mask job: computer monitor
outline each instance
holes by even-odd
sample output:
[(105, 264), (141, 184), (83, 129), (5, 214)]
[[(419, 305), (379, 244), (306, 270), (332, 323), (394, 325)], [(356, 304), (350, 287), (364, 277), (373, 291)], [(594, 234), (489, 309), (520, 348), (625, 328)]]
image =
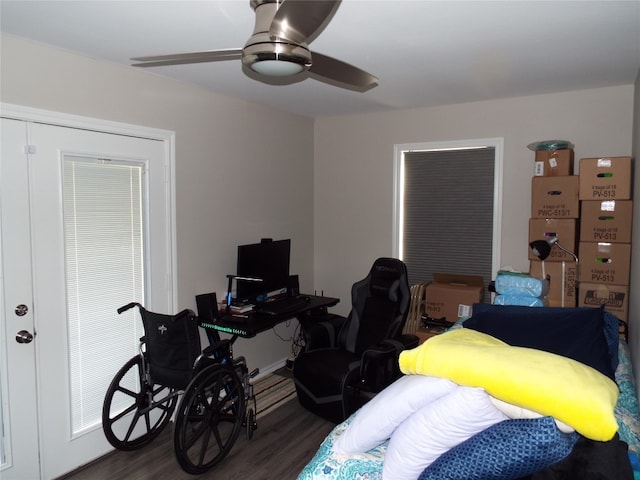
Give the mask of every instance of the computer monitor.
[(269, 295), (287, 288), (289, 276), (290, 256), (290, 239), (276, 241), (264, 240), (259, 243), (238, 246), (237, 259), (237, 275), (241, 277), (260, 278), (262, 282), (236, 280), (236, 303), (259, 303), (266, 300)]

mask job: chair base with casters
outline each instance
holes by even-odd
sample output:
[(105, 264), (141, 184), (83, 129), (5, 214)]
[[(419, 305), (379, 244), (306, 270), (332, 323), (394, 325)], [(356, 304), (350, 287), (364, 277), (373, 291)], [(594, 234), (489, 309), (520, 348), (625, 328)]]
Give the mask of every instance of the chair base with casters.
[[(367, 277), (352, 286), (352, 308), (331, 345), (326, 345), (327, 334), (335, 324), (307, 329), (308, 347), (294, 361), (293, 375), (298, 399), (303, 407), (324, 418), (335, 423), (341, 422), (374, 395), (400, 376), (397, 360), (400, 351), (418, 346), (418, 338), (413, 335), (403, 335), (402, 330), (408, 314), (410, 298), (406, 267), (400, 260), (389, 258), (379, 258), (374, 263)], [(314, 336), (315, 332), (322, 338), (319, 342)]]
[(191, 310), (185, 310), (174, 316), (150, 312), (137, 303), (131, 303), (118, 309), (118, 314), (137, 306), (144, 324), (145, 334), (140, 340), (139, 354), (130, 359), (116, 374), (107, 390), (103, 404), (102, 419), (103, 431), (110, 444), (120, 450), (136, 450), (148, 444), (161, 433), (175, 414), (174, 429), (174, 449), (177, 460), (183, 470), (191, 474), (205, 473), (225, 457), (233, 446), (243, 427), (250, 439), (257, 426), (255, 418), (256, 401), (250, 380), (258, 371), (249, 372), (244, 357), (233, 358), (230, 339), (221, 340), (217, 332), (206, 330), (210, 345), (201, 351), (197, 318)]

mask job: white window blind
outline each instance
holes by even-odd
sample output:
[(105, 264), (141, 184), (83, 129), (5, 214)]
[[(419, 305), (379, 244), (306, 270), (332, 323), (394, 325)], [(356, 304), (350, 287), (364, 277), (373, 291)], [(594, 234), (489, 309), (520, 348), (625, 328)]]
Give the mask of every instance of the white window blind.
[[(411, 284), (433, 280), (433, 273), (445, 273), (481, 275), (486, 286), (492, 278), (495, 148), (490, 146), (480, 148), (405, 152), (403, 163), (403, 183), (401, 248), (403, 261), (407, 264)], [(485, 302), (490, 300), (487, 292)]]
[(76, 435), (85, 429), (100, 424), (102, 403), (108, 385), (119, 368), (136, 353), (143, 328), (133, 309), (114, 319), (115, 308), (135, 300), (144, 304), (143, 229), (143, 165), (138, 162), (115, 161), (66, 155), (64, 159), (64, 186), (63, 190), (69, 354), (72, 406), (72, 434)]

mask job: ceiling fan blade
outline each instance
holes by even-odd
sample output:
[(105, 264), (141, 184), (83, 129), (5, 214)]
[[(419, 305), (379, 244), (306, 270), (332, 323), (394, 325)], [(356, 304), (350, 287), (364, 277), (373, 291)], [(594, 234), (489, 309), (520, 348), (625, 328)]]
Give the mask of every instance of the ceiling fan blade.
[(164, 55), (154, 56), (148, 56), (131, 58), (131, 60), (138, 63), (133, 63), (132, 66), (143, 67), (149, 67), (197, 63), (212, 62), (228, 60), (236, 60), (242, 58), (242, 49), (229, 49), (227, 50), (218, 50)]
[(329, 22), (335, 13), (342, 0), (284, 0), (276, 12), (270, 27), (269, 32), (273, 35), (299, 44), (304, 42), (309, 43), (319, 35)]
[(365, 71), (358, 68), (352, 65), (316, 52), (312, 52), (312, 65), (309, 71), (310, 75), (316, 77), (320, 80), (340, 87), (349, 89), (360, 92), (364, 92), (378, 85), (378, 78)]

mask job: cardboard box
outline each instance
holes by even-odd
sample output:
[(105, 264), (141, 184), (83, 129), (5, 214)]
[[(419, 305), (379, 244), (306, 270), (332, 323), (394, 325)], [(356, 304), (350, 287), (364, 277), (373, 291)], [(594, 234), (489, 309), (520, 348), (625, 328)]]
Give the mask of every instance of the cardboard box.
[(578, 196), (579, 180), (579, 176), (563, 176), (559, 177), (532, 177), (532, 187), (531, 218), (579, 218), (579, 201)]
[(581, 283), (579, 289), (579, 307), (598, 307), (605, 304), (605, 310), (613, 314), (621, 320), (628, 322), (629, 286), (607, 285), (592, 283)]
[(581, 158), (579, 165), (579, 177), (580, 181), (579, 194), (580, 200), (628, 200), (632, 198), (631, 193), (632, 178), (631, 163), (631, 157), (623, 157)]
[(579, 281), (582, 282), (612, 285), (629, 285), (631, 255), (631, 244), (610, 243), (596, 242), (580, 242), (579, 247)]
[(575, 307), (577, 304), (576, 262), (572, 259), (571, 261), (561, 262), (553, 262), (534, 260), (530, 261), (529, 275), (540, 278), (549, 278), (549, 291), (546, 297), (548, 306), (553, 307)]
[[(552, 237), (557, 237), (559, 245), (572, 252), (576, 253), (577, 240), (576, 236), (577, 228), (576, 219), (534, 218), (529, 220), (529, 242), (537, 240), (547, 240)], [(550, 254), (544, 261), (574, 261), (573, 257), (568, 253), (560, 249), (557, 245), (553, 245)], [(538, 260), (530, 247), (529, 249), (529, 260)]]
[(425, 295), (426, 301), (426, 306), (425, 313), (430, 317), (436, 319), (444, 319), (449, 322), (455, 322), (460, 318), (471, 314), (472, 304), (483, 302), (484, 292), (483, 293), (484, 285), (482, 276), (448, 274), (444, 273), (433, 273), (433, 282), (427, 286)]
[(574, 153), (574, 149), (560, 149), (558, 150), (539, 150), (535, 151), (535, 159), (534, 176), (566, 176), (573, 175)]
[(606, 200), (602, 201), (581, 201), (580, 234), (580, 240), (586, 242), (631, 243), (632, 231), (632, 213), (633, 205), (631, 200)]

